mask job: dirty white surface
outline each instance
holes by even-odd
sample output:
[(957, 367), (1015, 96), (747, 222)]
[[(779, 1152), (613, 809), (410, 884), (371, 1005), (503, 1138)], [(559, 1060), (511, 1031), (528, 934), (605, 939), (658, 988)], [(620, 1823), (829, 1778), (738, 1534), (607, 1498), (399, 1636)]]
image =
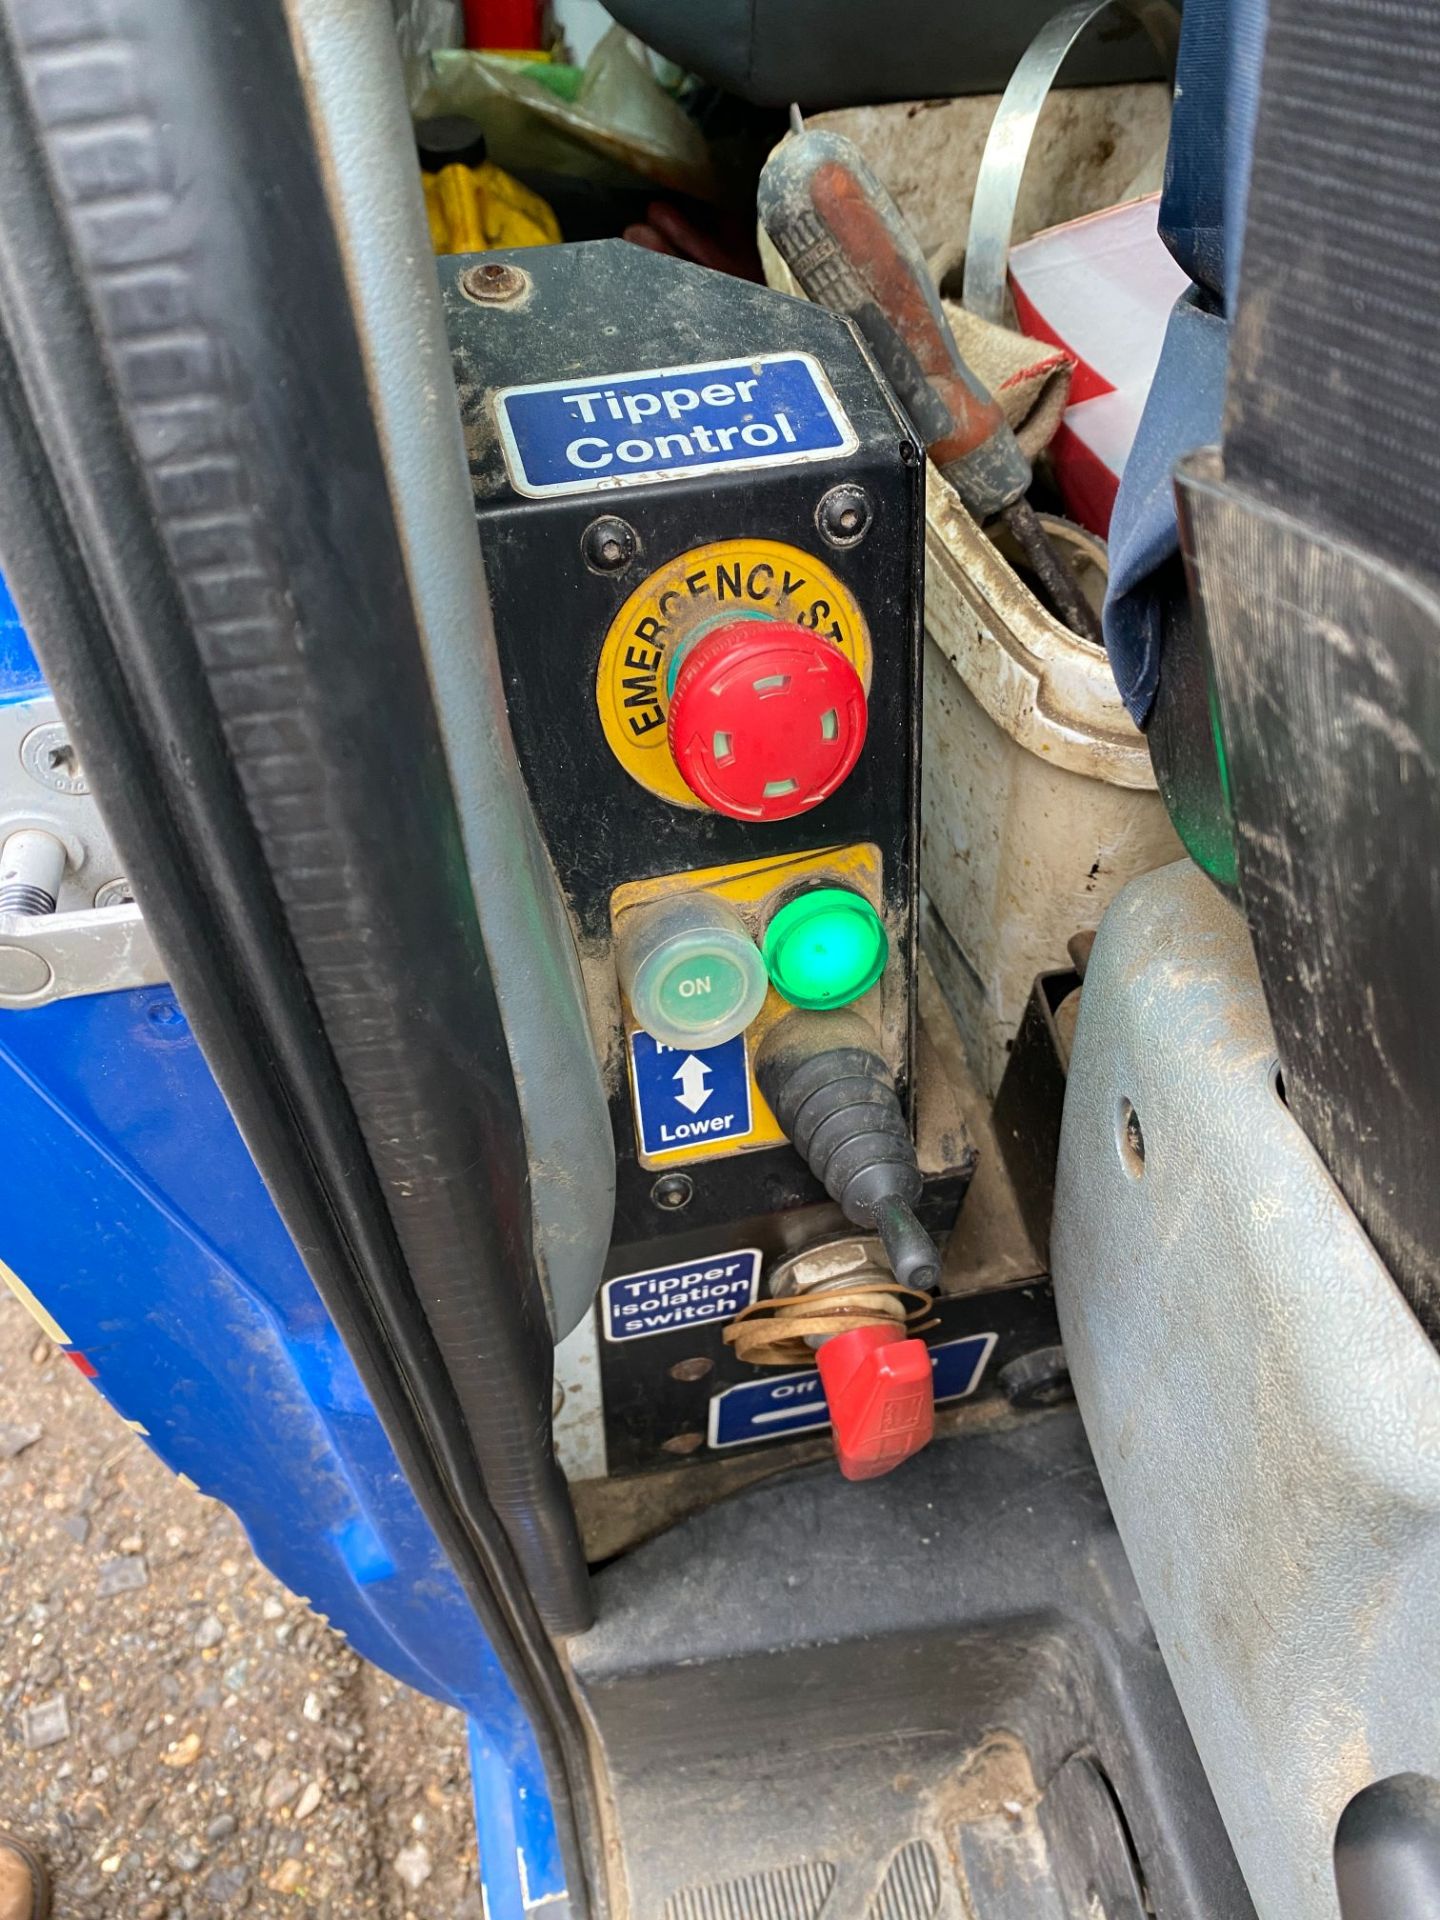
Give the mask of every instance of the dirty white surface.
[[(1055, 90), (1039, 116), (1017, 206), (1013, 238), (1018, 241), (1044, 228), (1155, 189), (1161, 184), (1170, 117), (1169, 88), (1159, 81)], [(959, 264), (981, 159), (1000, 96), (975, 95), (841, 110), (809, 118), (807, 126), (842, 132), (856, 141), (910, 223), (931, 265)]]
[(340, 1920), (480, 1920), (463, 1719), (370, 1669), (257, 1563), (232, 1515), (176, 1480), (7, 1296), (0, 1296), (0, 1820), (41, 1848), (56, 1879), (56, 1920), (125, 1915), (128, 1920), (210, 1920), (223, 1913), (261, 1920), (306, 1914)]
[(1107, 914), (1086, 972), (1065, 1103), (1052, 1241), (1057, 1303), (1078, 1401), (1121, 1538), (1260, 1920), (1340, 1920), (1331, 1859), (1336, 1821), (1360, 1787), (1395, 1773), (1440, 1771), (1440, 1360), (1275, 1087), (1276, 1044), (1244, 919), (1189, 861), (1133, 882)]

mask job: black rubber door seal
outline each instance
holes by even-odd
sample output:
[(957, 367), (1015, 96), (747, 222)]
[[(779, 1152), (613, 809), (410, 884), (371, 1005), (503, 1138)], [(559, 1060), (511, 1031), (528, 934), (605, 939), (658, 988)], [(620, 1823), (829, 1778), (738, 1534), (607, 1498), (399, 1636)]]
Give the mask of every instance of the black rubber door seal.
[[(523, 1129), (468, 877), (341, 273), (280, 6), (256, 0), (239, 15), (167, 0), (105, 10), (10, 1), (0, 12), (0, 479), (6, 502), (3, 563), (197, 1037), (421, 1501), (536, 1727), (551, 1785), (577, 1913), (604, 1902), (598, 1827), (586, 1744), (551, 1636), (586, 1624), (589, 1588), (566, 1489), (549, 1444), (552, 1348), (531, 1248)], [(198, 96), (214, 153), (192, 170), (167, 136), (194, 123)]]

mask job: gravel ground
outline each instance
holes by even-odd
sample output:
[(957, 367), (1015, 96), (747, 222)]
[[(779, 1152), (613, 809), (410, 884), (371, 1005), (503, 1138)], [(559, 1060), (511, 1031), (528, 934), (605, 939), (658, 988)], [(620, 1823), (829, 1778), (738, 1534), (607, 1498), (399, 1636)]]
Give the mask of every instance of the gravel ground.
[(332, 1920), (479, 1920), (474, 1834), (462, 1718), (371, 1669), (257, 1563), (232, 1515), (180, 1484), (43, 1336), (8, 1295), (0, 1300), (0, 1818), (44, 1850), (56, 1881), (56, 1914), (149, 1920), (313, 1914)]

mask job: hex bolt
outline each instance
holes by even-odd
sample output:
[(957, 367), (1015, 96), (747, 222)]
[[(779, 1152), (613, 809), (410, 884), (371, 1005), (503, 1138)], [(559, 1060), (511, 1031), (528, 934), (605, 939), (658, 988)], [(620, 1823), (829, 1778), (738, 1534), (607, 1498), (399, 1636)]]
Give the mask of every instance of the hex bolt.
[(694, 1193), (693, 1183), (689, 1176), (681, 1173), (665, 1174), (653, 1184), (650, 1197), (654, 1205), (666, 1211), (679, 1211), (688, 1205)]
[(592, 522), (582, 535), (582, 555), (588, 567), (598, 573), (612, 573), (622, 571), (634, 557), (640, 545), (635, 529), (621, 518), (606, 515)]
[(863, 488), (851, 482), (833, 487), (821, 499), (816, 510), (816, 524), (823, 538), (831, 545), (838, 548), (853, 547), (863, 540), (872, 523), (873, 511), (869, 497)]
[(1008, 1402), (1019, 1411), (1053, 1407), (1074, 1398), (1073, 1388), (1063, 1347), (1056, 1345), (1035, 1350), (1012, 1359), (999, 1371), (998, 1382)]
[(18, 830), (9, 835), (0, 849), (0, 914), (47, 915), (55, 912), (60, 889), (67, 863), (67, 852), (62, 842), (51, 833), (34, 828)]
[(463, 296), (475, 303), (485, 305), (505, 304), (516, 299), (531, 286), (530, 277), (521, 269), (505, 262), (489, 261), (468, 268), (460, 275), (458, 284)]

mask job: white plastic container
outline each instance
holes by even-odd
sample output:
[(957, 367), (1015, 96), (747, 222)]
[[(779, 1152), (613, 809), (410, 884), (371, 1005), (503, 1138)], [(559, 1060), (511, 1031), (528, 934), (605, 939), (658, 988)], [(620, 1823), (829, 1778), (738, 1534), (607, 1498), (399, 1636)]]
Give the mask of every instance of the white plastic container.
[(994, 1094), (1036, 973), (1065, 966), (1070, 935), (1096, 926), (1109, 900), (1131, 877), (1184, 855), (1156, 789), (1146, 744), (1124, 710), (1104, 652), (1070, 632), (1036, 601), (932, 468), (927, 486), (926, 629), (921, 812), (921, 883), (928, 900), (925, 923), (926, 948), (960, 1025), (973, 1066), (988, 1094)]

